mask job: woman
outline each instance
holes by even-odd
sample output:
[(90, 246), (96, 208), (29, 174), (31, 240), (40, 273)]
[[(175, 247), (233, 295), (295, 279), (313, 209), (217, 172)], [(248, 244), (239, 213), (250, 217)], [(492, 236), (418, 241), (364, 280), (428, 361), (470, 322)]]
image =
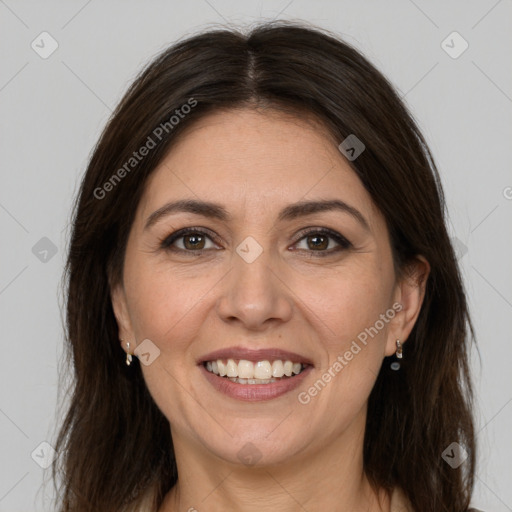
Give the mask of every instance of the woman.
[(388, 81), (355, 49), (326, 32), (291, 23), (260, 25), (247, 36), (231, 30), (211, 31), (182, 41), (159, 55), (134, 82), (111, 118), (91, 158), (77, 201), (68, 262), (67, 330), (75, 376), (70, 407), (57, 444), (63, 456), (55, 476), (62, 478), (61, 511), (213, 511), (294, 510), (460, 512), (468, 510), (475, 472), (475, 446), (468, 353), (472, 330), (460, 275), (444, 222), (444, 201), (438, 173), (423, 136)]

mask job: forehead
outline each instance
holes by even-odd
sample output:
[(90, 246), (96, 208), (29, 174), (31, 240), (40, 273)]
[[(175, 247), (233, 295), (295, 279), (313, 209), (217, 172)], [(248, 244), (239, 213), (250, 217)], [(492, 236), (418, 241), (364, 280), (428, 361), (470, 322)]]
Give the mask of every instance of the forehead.
[(234, 110), (211, 113), (196, 121), (184, 132), (158, 167), (149, 178), (141, 204), (142, 211), (146, 213), (173, 199), (186, 197), (224, 203), (229, 209), (246, 208), (267, 209), (306, 199), (342, 199), (371, 214), (376, 214), (373, 202), (356, 174), (339, 151), (333, 139), (323, 126), (314, 120), (290, 116), (277, 111), (258, 111), (251, 109)]

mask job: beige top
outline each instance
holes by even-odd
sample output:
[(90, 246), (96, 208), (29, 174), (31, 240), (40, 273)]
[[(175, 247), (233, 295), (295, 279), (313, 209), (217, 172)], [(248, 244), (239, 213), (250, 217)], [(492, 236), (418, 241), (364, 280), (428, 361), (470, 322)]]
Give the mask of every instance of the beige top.
[(395, 487), (391, 497), (391, 501), (390, 508), (391, 512), (414, 512), (411, 505), (410, 501), (406, 497), (403, 492), (399, 487)]
[[(390, 508), (391, 512), (415, 512), (413, 509), (411, 504), (403, 492), (399, 487), (395, 487), (393, 492), (391, 496)], [(147, 499), (143, 505), (139, 508), (126, 508), (127, 512), (146, 512), (153, 509), (152, 505), (153, 501), (151, 496), (147, 496)], [(466, 512), (483, 512), (474, 508), (469, 508)]]
[[(395, 487), (391, 497), (390, 510), (392, 512), (415, 512), (412, 507), (409, 501), (406, 497), (403, 492), (399, 487)], [(146, 504), (142, 507), (135, 510), (137, 511), (143, 511), (152, 510), (149, 499)]]

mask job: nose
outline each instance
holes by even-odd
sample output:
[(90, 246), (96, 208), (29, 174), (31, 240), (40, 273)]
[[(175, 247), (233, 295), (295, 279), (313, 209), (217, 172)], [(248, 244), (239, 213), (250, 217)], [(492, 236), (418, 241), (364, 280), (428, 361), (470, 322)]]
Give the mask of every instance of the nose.
[(232, 269), (223, 281), (222, 290), (217, 305), (217, 313), (224, 322), (233, 324), (238, 323), (247, 329), (254, 331), (264, 331), (272, 324), (277, 324), (289, 321), (293, 312), (293, 295), (291, 291), (283, 281), (276, 266), (272, 266), (272, 262), (268, 252), (264, 251), (257, 259), (249, 263), (237, 254), (234, 254)]

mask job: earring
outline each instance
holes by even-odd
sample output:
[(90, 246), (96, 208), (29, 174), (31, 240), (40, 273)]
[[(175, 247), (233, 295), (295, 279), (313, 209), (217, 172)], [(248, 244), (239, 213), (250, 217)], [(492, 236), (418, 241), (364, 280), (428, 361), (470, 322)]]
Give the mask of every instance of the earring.
[(130, 344), (128, 341), (126, 345), (127, 347), (126, 359), (125, 361), (127, 366), (131, 366), (130, 365), (132, 361), (132, 356), (130, 352), (129, 353), (129, 348)]
[(402, 350), (402, 346), (400, 340), (397, 339), (396, 342), (397, 349), (396, 350), (396, 355), (397, 359), (402, 359), (403, 357)]

